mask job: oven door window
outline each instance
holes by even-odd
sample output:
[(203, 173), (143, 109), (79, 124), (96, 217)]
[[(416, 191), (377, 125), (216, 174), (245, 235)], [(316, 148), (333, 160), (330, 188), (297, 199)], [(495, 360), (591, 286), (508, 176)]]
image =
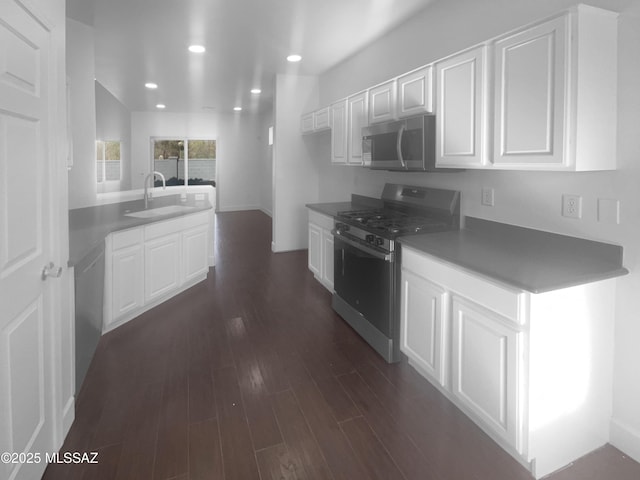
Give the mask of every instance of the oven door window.
[(364, 316), (367, 320), (389, 338), (391, 334), (392, 314), (390, 304), (393, 286), (394, 264), (371, 255), (364, 251), (343, 242), (338, 238), (334, 236), (334, 287), (336, 292), (341, 298)]

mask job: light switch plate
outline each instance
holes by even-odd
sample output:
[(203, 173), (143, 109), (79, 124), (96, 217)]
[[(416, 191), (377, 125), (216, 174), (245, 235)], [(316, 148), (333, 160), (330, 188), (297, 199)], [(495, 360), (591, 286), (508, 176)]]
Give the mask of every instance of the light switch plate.
[(597, 208), (598, 222), (609, 224), (620, 224), (620, 202), (615, 199), (599, 198), (598, 201)]

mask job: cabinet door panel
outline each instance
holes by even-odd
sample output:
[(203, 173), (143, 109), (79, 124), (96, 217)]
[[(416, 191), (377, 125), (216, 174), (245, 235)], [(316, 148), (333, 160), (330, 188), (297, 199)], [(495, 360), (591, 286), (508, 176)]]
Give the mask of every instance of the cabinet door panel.
[(208, 272), (208, 248), (207, 244), (208, 238), (207, 231), (207, 227), (200, 227), (183, 233), (182, 239), (183, 259), (182, 257), (184, 275), (183, 282), (188, 282)]
[(331, 132), (331, 157), (332, 163), (342, 164), (347, 163), (347, 99), (331, 104), (331, 123), (332, 127)]
[(398, 116), (403, 117), (425, 113), (432, 112), (432, 66), (427, 66), (398, 78)]
[(149, 303), (171, 291), (178, 288), (180, 284), (180, 273), (179, 268), (181, 255), (180, 246), (180, 234), (173, 234), (145, 243), (145, 254), (144, 258), (145, 272), (145, 302)]
[(323, 245), (322, 260), (323, 269), (322, 267), (322, 279), (323, 283), (332, 293), (334, 289), (334, 238), (330, 231), (324, 230), (322, 232)]
[(486, 95), (485, 68), (486, 47), (480, 47), (455, 56), (436, 64), (437, 84), (437, 110), (436, 123), (437, 135), (436, 144), (437, 150), (436, 165), (447, 167), (482, 167), (486, 161)]
[(314, 116), (313, 112), (303, 115), (301, 118), (301, 130), (303, 134), (305, 133), (309, 133), (313, 132), (314, 128)]
[(562, 164), (564, 159), (564, 130), (566, 63), (566, 18), (563, 17), (501, 40), (495, 45), (495, 112), (494, 141), (496, 148), (494, 154), (495, 164), (529, 164), (533, 163)]
[(308, 266), (315, 276), (321, 278), (322, 258), (322, 229), (313, 224), (309, 224), (308, 255)]
[(111, 284), (112, 292), (112, 316), (114, 320), (129, 312), (143, 306), (144, 302), (143, 253), (142, 246), (140, 244), (115, 251), (112, 255), (112, 280)]
[(318, 131), (330, 128), (329, 117), (329, 107), (326, 107), (313, 113), (313, 127), (315, 131)]
[(523, 333), (508, 327), (502, 317), (466, 299), (454, 296), (452, 304), (453, 324), (452, 369), (452, 393), (467, 410), (484, 425), (503, 438), (512, 446), (521, 452), (522, 445), (521, 410), (519, 404), (518, 385), (521, 380), (520, 370), (522, 366), (520, 359), (523, 339)]
[(362, 150), (362, 129), (367, 123), (367, 100), (366, 91), (352, 96), (348, 98), (348, 163), (350, 164), (359, 165), (363, 163)]
[(446, 294), (444, 289), (418, 276), (407, 270), (402, 271), (401, 333), (400, 349), (408, 356), (410, 360), (421, 372), (434, 380), (441, 385), (445, 386), (445, 355), (447, 354), (445, 346), (446, 328)]
[(385, 83), (372, 88), (369, 91), (368, 97), (369, 111), (369, 123), (371, 124), (379, 122), (393, 120), (395, 116), (396, 92), (396, 80)]

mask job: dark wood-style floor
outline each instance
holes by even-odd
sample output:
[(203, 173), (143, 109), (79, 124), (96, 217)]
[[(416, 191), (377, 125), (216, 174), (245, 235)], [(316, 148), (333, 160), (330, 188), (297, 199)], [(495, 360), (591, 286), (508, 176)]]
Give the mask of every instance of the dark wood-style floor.
[[(279, 479), (530, 480), (529, 474), (405, 363), (387, 365), (330, 309), (330, 295), (308, 272), (306, 251), (271, 254), (271, 219), (255, 211), (217, 214), (217, 265), (207, 280), (102, 338), (77, 403), (77, 415), (62, 451), (99, 453), (97, 465), (51, 464), (44, 476), (45, 480), (155, 479), (170, 480), (222, 479), (226, 480)], [(612, 447), (607, 446), (552, 476), (552, 480), (640, 479), (640, 466)]]

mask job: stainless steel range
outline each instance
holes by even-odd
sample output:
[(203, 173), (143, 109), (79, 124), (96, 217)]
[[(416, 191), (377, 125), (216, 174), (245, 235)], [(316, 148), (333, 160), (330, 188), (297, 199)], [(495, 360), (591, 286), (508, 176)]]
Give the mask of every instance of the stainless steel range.
[(334, 282), (335, 292), (332, 299), (332, 308), (348, 323), (388, 362), (400, 361), (399, 341), (400, 297), (400, 246), (396, 239), (402, 236), (460, 229), (460, 193), (456, 191), (392, 184), (386, 184), (382, 194), (383, 208), (377, 208), (339, 212), (335, 218), (334, 239)]

